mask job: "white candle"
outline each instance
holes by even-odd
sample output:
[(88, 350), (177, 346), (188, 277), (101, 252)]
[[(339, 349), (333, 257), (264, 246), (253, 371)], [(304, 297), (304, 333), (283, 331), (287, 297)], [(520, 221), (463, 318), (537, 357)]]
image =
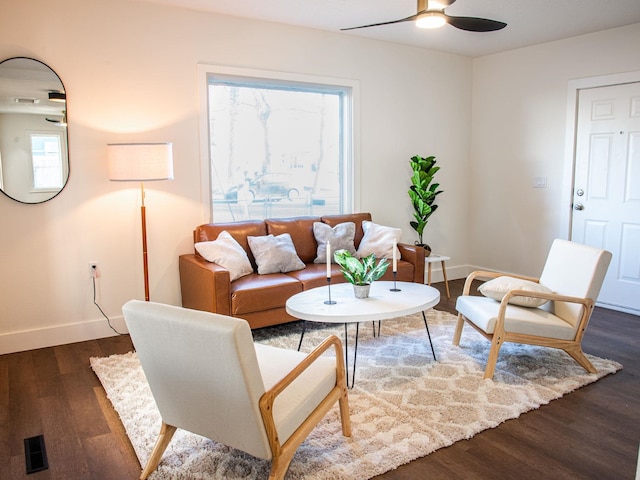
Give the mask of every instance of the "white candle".
[(393, 259), (392, 266), (393, 272), (397, 272), (397, 252), (396, 254), (397, 248), (397, 242), (394, 238), (393, 243)]
[(327, 278), (331, 278), (331, 251), (330, 244), (331, 243), (327, 242), (326, 247), (326, 276)]

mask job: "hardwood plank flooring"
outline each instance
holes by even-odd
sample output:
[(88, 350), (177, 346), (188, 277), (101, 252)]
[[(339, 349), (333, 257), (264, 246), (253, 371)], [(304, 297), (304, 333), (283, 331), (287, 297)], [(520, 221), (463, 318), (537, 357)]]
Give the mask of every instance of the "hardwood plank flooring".
[[(597, 308), (583, 342), (584, 350), (589, 353), (617, 360), (623, 364), (623, 370), (512, 420), (380, 476), (375, 480), (456, 479), (633, 479), (635, 475), (640, 435), (640, 317)], [(105, 480), (138, 478), (140, 466), (120, 421), (89, 365), (89, 357), (126, 353), (132, 349), (130, 338), (124, 335), (114, 337), (0, 356), (0, 479), (18, 480), (80, 479)], [(23, 438), (44, 434), (50, 469), (26, 476)], [(436, 308), (455, 313), (455, 299), (462, 289), (463, 279), (450, 282), (452, 299), (446, 300), (443, 283), (433, 285), (442, 292), (442, 300)]]

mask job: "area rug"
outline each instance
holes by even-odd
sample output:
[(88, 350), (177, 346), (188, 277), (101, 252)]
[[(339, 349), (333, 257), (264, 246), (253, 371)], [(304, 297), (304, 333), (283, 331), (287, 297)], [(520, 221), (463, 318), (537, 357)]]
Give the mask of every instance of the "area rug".
[[(374, 339), (371, 324), (361, 324), (355, 384), (349, 395), (352, 429), (352, 438), (342, 437), (337, 407), (331, 411), (296, 452), (287, 474), (286, 479), (368, 479), (514, 418), (622, 368), (619, 363), (587, 355), (598, 370), (598, 374), (588, 374), (563, 351), (507, 343), (502, 347), (493, 380), (483, 380), (483, 371), (490, 344), (470, 327), (464, 328), (460, 347), (451, 345), (456, 316), (431, 309), (427, 317), (437, 359), (434, 363), (422, 315), (418, 314), (382, 322), (382, 334)], [(106, 358), (91, 358), (91, 364), (121, 419), (142, 466), (146, 463), (156, 440), (161, 420), (135, 352)], [(188, 432), (178, 430), (151, 479), (267, 479), (270, 463)], [(297, 348), (300, 337), (300, 325), (290, 324), (254, 333), (256, 341), (286, 348)], [(308, 352), (331, 332), (343, 337), (344, 327), (308, 327), (301, 349)], [(351, 325), (349, 334), (354, 335), (355, 326)]]

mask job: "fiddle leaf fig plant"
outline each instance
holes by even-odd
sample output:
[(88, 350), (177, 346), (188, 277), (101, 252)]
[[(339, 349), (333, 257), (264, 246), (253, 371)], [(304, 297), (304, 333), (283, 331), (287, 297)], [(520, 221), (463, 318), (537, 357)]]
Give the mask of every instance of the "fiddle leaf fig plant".
[(434, 177), (440, 168), (436, 163), (435, 156), (423, 157), (417, 155), (410, 158), (410, 164), (413, 171), (411, 179), (411, 185), (408, 192), (410, 198), (414, 209), (414, 215), (415, 221), (410, 221), (411, 227), (417, 232), (419, 240), (418, 245), (424, 245), (423, 238), (423, 233), (430, 216), (435, 212), (438, 207), (434, 202), (437, 196), (444, 191), (438, 189), (440, 184), (434, 182)]
[(334, 252), (334, 258), (337, 264), (341, 267), (341, 271), (347, 281), (355, 285), (368, 285), (383, 276), (387, 269), (389, 263), (388, 259), (380, 259), (376, 265), (376, 257), (373, 253), (365, 257), (360, 260), (352, 255), (349, 251), (342, 249)]

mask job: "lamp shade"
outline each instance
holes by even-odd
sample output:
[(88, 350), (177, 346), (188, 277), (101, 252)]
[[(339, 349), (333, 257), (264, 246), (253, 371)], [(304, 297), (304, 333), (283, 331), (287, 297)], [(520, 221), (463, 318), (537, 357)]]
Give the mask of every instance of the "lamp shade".
[(126, 144), (107, 144), (107, 152), (109, 179), (113, 181), (148, 181), (173, 179), (173, 166), (172, 143), (128, 143)]

